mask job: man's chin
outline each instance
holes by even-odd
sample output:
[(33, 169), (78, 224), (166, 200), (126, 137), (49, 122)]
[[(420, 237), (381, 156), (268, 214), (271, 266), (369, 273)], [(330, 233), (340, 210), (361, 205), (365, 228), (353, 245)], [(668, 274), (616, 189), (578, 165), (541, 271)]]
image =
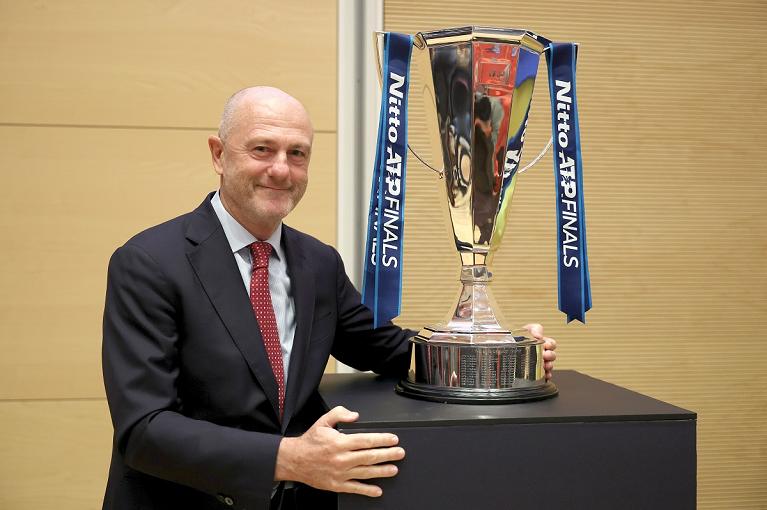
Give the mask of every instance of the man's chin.
[(251, 196), (249, 201), (250, 209), (255, 212), (256, 216), (264, 220), (278, 222), (285, 218), (296, 206), (300, 197), (296, 197), (293, 190), (276, 190), (260, 187), (258, 192)]
[(275, 223), (279, 223), (281, 221), (293, 210), (293, 204), (285, 204), (276, 208), (273, 204), (265, 204), (264, 201), (260, 201), (260, 203), (254, 204), (252, 210), (254, 210), (259, 219)]

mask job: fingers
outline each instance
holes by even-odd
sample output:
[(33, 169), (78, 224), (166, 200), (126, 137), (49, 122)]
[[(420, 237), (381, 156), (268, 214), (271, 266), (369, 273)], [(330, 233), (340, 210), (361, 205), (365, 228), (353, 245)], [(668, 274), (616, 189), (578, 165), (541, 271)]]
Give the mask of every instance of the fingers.
[(544, 345), (543, 358), (543, 360), (548, 362), (552, 362), (556, 360), (557, 358), (557, 354), (552, 350), (546, 350)]
[(391, 448), (380, 448), (368, 450), (362, 450), (348, 453), (345, 458), (345, 463), (349, 466), (372, 466), (389, 462), (402, 460), (405, 456), (405, 452), (403, 448), (397, 447)]
[[(545, 378), (547, 381), (552, 379), (552, 373), (554, 365), (554, 362), (557, 358), (555, 351), (557, 347), (557, 342), (553, 338), (540, 336), (543, 341), (544, 341), (542, 357), (544, 361), (543, 366), (545, 374)], [(542, 336), (542, 327), (540, 332)], [(535, 324), (530, 326), (536, 326)]]
[(346, 450), (357, 450), (381, 448), (394, 446), (398, 444), (399, 440), (396, 435), (389, 433), (358, 433), (354, 434), (347, 434), (343, 436), (344, 446)]
[(365, 484), (355, 480), (349, 480), (336, 487), (334, 492), (340, 492), (364, 495), (370, 497), (379, 497), (383, 494), (381, 488), (375, 485)]
[(536, 323), (531, 323), (524, 326), (523, 327), (536, 339), (544, 341), (544, 349), (554, 351), (557, 346), (557, 342), (552, 338), (543, 336), (543, 325)]
[(359, 466), (349, 470), (350, 478), (357, 480), (365, 480), (377, 478), (387, 478), (394, 477), (398, 472), (398, 467), (392, 464), (385, 464), (383, 465)]
[(341, 406), (337, 406), (319, 418), (316, 423), (318, 425), (334, 428), (338, 423), (348, 423), (356, 421), (360, 417), (358, 413), (349, 410)]
[(556, 350), (557, 346), (557, 341), (552, 338), (547, 337), (543, 337), (544, 343), (544, 349), (553, 351)]
[(543, 325), (536, 323), (530, 323), (523, 326), (534, 338), (539, 339), (543, 339)]
[(378, 497), (382, 495), (382, 491), (380, 487), (373, 485), (359, 482), (359, 480), (365, 480), (381, 478), (388, 478), (396, 476), (398, 472), (398, 467), (392, 464), (382, 464), (384, 465), (360, 466), (356, 467), (348, 471), (350, 479), (342, 483), (337, 490), (339, 492), (346, 492), (365, 495), (371, 497)]

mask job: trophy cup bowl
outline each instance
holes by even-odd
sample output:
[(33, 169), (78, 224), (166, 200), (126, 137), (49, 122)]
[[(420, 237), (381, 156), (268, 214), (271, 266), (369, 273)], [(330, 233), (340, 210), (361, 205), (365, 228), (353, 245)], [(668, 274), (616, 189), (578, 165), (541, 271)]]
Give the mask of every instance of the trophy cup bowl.
[(525, 30), (478, 27), (465, 27), (419, 33), (414, 37), (413, 59), (422, 73), (426, 107), (436, 113), (433, 154), (441, 156), (450, 222), (461, 261), (460, 290), (454, 306), (444, 321), (424, 327), (412, 340), (411, 366), (408, 375), (395, 387), (398, 393), (411, 397), (436, 401), (462, 403), (505, 403), (543, 399), (557, 395), (556, 386), (545, 379), (543, 364), (543, 341), (515, 333), (500, 312), (489, 287), (493, 277), (488, 267), (502, 239), (517, 175), (524, 134), (540, 57), (545, 47), (535, 34)]

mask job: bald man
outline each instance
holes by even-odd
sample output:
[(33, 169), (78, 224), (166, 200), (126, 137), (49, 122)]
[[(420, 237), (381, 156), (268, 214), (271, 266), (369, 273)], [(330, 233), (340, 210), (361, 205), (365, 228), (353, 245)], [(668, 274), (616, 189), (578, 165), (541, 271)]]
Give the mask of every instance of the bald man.
[[(335, 508), (335, 491), (377, 497), (382, 491), (370, 479), (395, 476), (405, 453), (394, 434), (339, 434), (334, 425), (355, 420), (358, 414), (343, 408), (327, 409), (317, 390), (330, 354), (354, 368), (401, 376), (407, 372), (409, 332), (390, 323), (374, 329), (372, 317), (345, 273), (342, 260), (333, 248), (282, 223), (306, 191), (313, 136), (311, 120), (299, 101), (280, 90), (268, 87), (253, 87), (236, 92), (225, 104), (218, 135), (207, 139), (215, 172), (221, 177), (219, 190), (208, 195), (196, 210), (138, 234), (116, 251), (110, 260), (104, 318), (103, 355), (104, 381), (114, 428), (113, 452), (103, 509), (254, 509)], [(550, 378), (555, 342), (547, 338), (546, 369)], [(542, 338), (540, 326), (532, 326), (532, 334)]]

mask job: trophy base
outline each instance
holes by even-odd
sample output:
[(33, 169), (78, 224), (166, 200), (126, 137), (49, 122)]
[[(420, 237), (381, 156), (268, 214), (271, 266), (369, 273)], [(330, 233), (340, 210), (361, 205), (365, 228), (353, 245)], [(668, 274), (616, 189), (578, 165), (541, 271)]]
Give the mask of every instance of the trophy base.
[(407, 377), (396, 386), (397, 393), (413, 398), (450, 403), (473, 404), (494, 404), (515, 403), (546, 399), (557, 395), (558, 391), (554, 384), (546, 380), (543, 365), (543, 341), (505, 333), (468, 333), (436, 331), (427, 328), (412, 339), (411, 367)]
[(527, 402), (546, 399), (558, 395), (558, 390), (552, 382), (546, 382), (543, 386), (532, 388), (514, 388), (502, 390), (497, 389), (485, 390), (480, 389), (435, 387), (425, 384), (412, 383), (406, 379), (402, 379), (394, 388), (397, 393), (407, 397), (436, 402), (466, 404), (507, 404)]

